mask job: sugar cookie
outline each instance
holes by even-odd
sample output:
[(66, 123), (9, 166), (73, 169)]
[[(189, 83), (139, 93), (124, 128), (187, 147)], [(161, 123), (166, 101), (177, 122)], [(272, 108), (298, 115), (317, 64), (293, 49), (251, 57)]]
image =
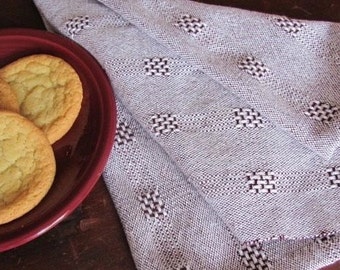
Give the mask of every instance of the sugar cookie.
[(83, 94), (82, 84), (76, 71), (66, 62), (62, 59), (51, 55), (41, 54), (36, 54), (21, 58), (7, 65), (0, 70), (0, 78), (4, 79), (9, 84), (16, 95), (20, 106), (20, 113), (32, 121), (45, 132), (51, 144), (58, 140), (68, 132), (77, 117), (80, 110)]
[(7, 82), (0, 78), (0, 110), (7, 110), (15, 112), (19, 112), (19, 104), (16, 95), (11, 89), (10, 85)]
[(56, 164), (53, 150), (44, 132), (26, 118), (16, 113), (5, 111), (0, 111), (0, 213), (0, 224), (7, 223), (23, 215), (35, 207), (47, 193), (53, 182), (56, 170)]

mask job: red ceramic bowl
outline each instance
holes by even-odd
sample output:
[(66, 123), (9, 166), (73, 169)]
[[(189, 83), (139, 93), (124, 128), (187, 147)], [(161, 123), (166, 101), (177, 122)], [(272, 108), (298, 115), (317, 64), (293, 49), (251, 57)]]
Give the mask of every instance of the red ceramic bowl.
[(9, 223), (0, 226), (0, 252), (16, 247), (36, 238), (57, 224), (77, 207), (92, 189), (102, 173), (112, 147), (115, 133), (116, 121), (116, 110), (113, 92), (109, 81), (104, 71), (94, 58), (84, 49), (71, 40), (61, 36), (44, 31), (28, 29), (5, 29), (0, 31), (0, 68), (9, 63), (21, 57), (41, 53), (50, 54), (61, 58), (68, 62), (78, 73), (83, 84), (84, 96), (81, 111), (76, 121), (71, 129), (60, 141), (56, 142), (53, 146), (57, 164), (57, 173), (53, 184), (47, 195), (35, 208), (25, 215)]

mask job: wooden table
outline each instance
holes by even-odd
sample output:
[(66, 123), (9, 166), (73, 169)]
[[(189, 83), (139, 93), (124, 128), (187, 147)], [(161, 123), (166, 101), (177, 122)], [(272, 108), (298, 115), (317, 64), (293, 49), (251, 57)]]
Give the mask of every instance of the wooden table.
[[(100, 179), (94, 189), (73, 214), (53, 229), (37, 239), (23, 246), (0, 254), (0, 269), (8, 270), (12, 269), (19, 270), (37, 269), (42, 270), (46, 269), (81, 270), (91, 269), (106, 270), (131, 270), (135, 269), (132, 258), (119, 218), (102, 179)], [(232, 6), (246, 9), (279, 14), (297, 18), (340, 22), (340, 0), (334, 0), (207, 0), (201, 1), (206, 3)], [(44, 29), (42, 21), (34, 5), (32, 0), (1, 0), (0, 17), (0, 28), (19, 27)], [(340, 264), (327, 269), (340, 269)]]

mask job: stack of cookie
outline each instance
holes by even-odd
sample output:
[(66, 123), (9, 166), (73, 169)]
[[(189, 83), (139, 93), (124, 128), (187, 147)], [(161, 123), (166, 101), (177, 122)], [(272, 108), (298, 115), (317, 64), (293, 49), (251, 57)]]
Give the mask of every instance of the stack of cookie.
[(66, 62), (62, 59), (51, 55), (39, 54), (21, 58), (0, 69), (0, 197), (0, 224), (7, 223), (23, 215), (35, 207), (47, 193), (52, 185), (56, 171), (56, 164), (52, 144), (63, 137), (72, 126), (80, 111), (83, 94), (82, 84), (76, 71)]

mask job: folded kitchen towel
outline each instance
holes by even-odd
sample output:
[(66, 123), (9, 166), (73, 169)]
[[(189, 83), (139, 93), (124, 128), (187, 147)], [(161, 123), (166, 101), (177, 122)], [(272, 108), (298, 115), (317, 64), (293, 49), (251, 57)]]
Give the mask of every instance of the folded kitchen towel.
[(119, 115), (114, 147), (104, 173), (104, 178), (121, 219), (138, 269), (224, 269), (228, 270), (239, 269), (317, 269), (340, 258), (340, 124), (340, 45), (340, 25), (336, 23), (308, 21), (182, 0), (34, 0), (50, 30), (64, 35), (79, 43), (97, 58), (109, 76), (115, 91)]

